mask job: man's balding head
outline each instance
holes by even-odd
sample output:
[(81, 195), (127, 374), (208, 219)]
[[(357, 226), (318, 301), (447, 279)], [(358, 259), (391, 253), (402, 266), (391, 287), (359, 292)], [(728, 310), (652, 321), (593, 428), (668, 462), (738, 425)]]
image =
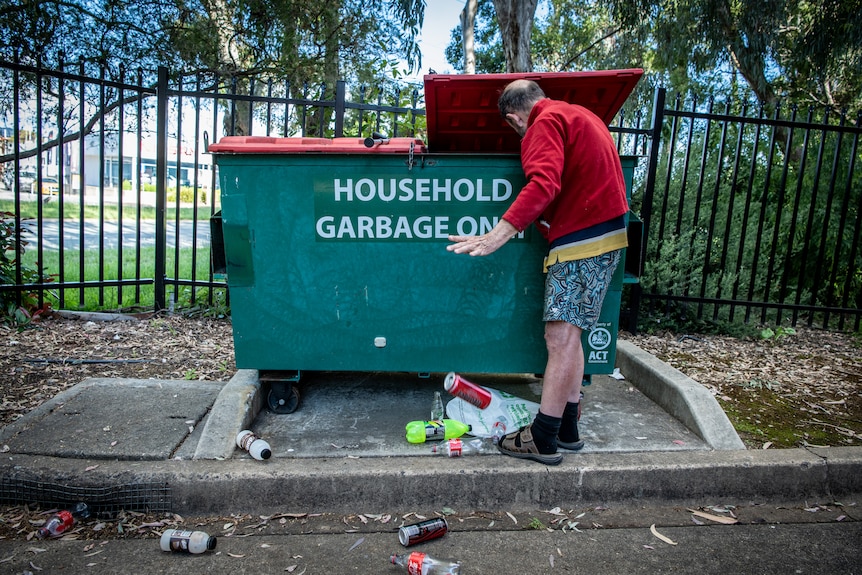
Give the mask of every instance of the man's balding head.
[(537, 83), (530, 80), (520, 79), (509, 83), (504, 89), (498, 100), (498, 107), (502, 117), (506, 118), (507, 114), (521, 112), (529, 113), (535, 103), (546, 97), (545, 93)]

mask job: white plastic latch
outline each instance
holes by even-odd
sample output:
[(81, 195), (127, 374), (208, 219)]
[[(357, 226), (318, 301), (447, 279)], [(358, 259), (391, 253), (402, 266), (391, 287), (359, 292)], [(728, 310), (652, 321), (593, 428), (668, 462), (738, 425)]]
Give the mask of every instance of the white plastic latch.
[(375, 347), (379, 348), (383, 348), (387, 346), (387, 341), (385, 337), (375, 337), (374, 342)]

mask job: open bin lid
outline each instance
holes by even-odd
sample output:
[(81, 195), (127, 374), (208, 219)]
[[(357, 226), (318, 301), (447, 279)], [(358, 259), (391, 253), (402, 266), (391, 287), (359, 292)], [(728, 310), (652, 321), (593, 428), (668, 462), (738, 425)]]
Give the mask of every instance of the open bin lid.
[(340, 153), (361, 154), (408, 154), (412, 151), (417, 154), (426, 152), (425, 145), (422, 140), (411, 138), (393, 138), (368, 146), (363, 138), (311, 138), (251, 136), (227, 136), (208, 147), (207, 152), (233, 154), (290, 154), (325, 153), (336, 154)]
[(457, 75), (424, 75), (428, 146), (430, 152), (449, 152), (518, 153), (520, 149), (520, 137), (500, 117), (497, 106), (498, 97), (505, 85), (516, 79), (529, 79), (537, 82), (549, 98), (585, 106), (609, 124), (622, 106), (643, 74), (642, 68), (604, 71)]

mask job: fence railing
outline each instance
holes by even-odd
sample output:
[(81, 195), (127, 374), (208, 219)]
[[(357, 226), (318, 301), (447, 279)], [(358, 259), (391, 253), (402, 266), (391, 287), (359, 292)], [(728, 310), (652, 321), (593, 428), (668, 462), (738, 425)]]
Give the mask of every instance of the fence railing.
[(688, 101), (677, 98), (671, 109), (664, 109), (654, 186), (643, 206), (644, 220), (649, 222), (645, 251), (645, 270), (640, 293), (651, 309), (704, 322), (739, 321), (794, 326), (801, 321), (810, 326), (859, 330), (862, 317), (862, 178), (859, 174), (862, 113), (853, 121), (844, 114), (825, 110), (772, 109), (744, 104)]
[[(418, 89), (360, 88), (354, 100), (341, 80), (333, 87), (292, 86), (287, 82), (257, 81), (223, 83), (200, 75), (173, 79), (161, 68), (150, 85), (145, 85), (142, 70), (128, 80), (123, 73), (115, 81), (86, 75), (83, 62), (70, 67), (61, 62), (57, 70), (0, 61), (5, 90), (0, 87), (0, 98), (8, 103), (0, 157), (1, 182), (0, 199), (17, 222), (15, 244), (26, 243), (25, 253), (15, 263), (11, 281), (0, 282), (0, 296), (12, 294), (19, 306), (27, 293), (58, 308), (94, 307), (107, 308), (194, 306), (227, 303), (226, 283), (211, 268), (210, 220), (219, 208), (219, 186), (215, 168), (206, 149), (209, 140), (225, 135), (306, 136), (337, 137), (381, 130), (392, 136), (418, 133), (424, 114)], [(41, 270), (41, 279), (26, 271), (31, 267)]]
[[(408, 86), (359, 87), (352, 94), (344, 81), (331, 86), (292, 86), (288, 82), (264, 79), (224, 81), (202, 76), (172, 78), (165, 68), (149, 76), (140, 71), (111, 80), (85, 73), (84, 64), (59, 65), (57, 71), (0, 61), (0, 100), (7, 104), (0, 162), (5, 189), (0, 189), (0, 204), (15, 217), (17, 239), (31, 242), (13, 269), (13, 281), (0, 281), (0, 297), (35, 295), (39, 302), (62, 308), (211, 307), (227, 303), (227, 285), (211, 265), (211, 219), (220, 206), (218, 177), (206, 145), (225, 135), (364, 137), (373, 131), (395, 136), (422, 136), (425, 123), (421, 89)], [(668, 109), (664, 90), (658, 90), (652, 111), (620, 112), (612, 127), (621, 154), (642, 156), (635, 173), (633, 208), (643, 221), (644, 237), (637, 255), (644, 273), (628, 299), (633, 314), (671, 313), (702, 321), (773, 322), (859, 329), (862, 316), (861, 182), (858, 175), (860, 124), (840, 115), (724, 105), (677, 100)], [(27, 265), (43, 269), (44, 281), (27, 274)]]

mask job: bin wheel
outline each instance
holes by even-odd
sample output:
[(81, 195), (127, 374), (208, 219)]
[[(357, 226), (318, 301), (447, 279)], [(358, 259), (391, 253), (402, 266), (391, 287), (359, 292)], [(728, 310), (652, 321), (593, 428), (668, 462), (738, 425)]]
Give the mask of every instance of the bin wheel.
[(300, 395), (296, 386), (281, 382), (272, 382), (267, 395), (267, 406), (270, 411), (279, 414), (286, 414), (293, 413), (298, 407), (300, 399)]

